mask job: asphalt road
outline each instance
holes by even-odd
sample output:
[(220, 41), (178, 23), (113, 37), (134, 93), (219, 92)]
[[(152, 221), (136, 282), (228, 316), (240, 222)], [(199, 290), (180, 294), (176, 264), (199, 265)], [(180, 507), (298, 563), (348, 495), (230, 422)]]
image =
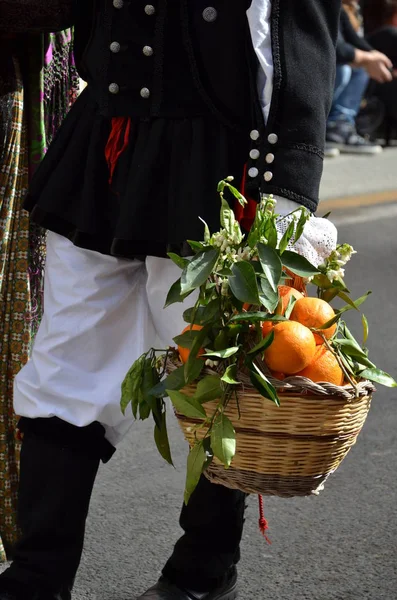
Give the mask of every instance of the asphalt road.
[[(322, 495), (314, 498), (286, 500), (266, 498), (266, 515), (270, 522), (272, 545), (268, 546), (257, 531), (257, 499), (251, 499), (243, 543), (243, 558), (240, 568), (241, 599), (304, 600), (395, 600), (397, 596), (397, 501), (395, 481), (397, 469), (397, 392), (386, 389), (378, 389), (370, 416), (357, 444), (338, 471), (328, 482)], [(76, 584), (75, 600), (132, 600), (155, 580), (179, 533), (178, 516), (182, 496), (185, 444), (174, 423), (172, 436), (177, 466), (176, 471), (161, 462), (154, 448), (150, 427), (138, 422), (109, 465), (102, 467), (94, 495), (87, 531), (86, 551)], [(381, 211), (372, 213), (371, 222), (365, 222), (365, 213), (356, 212), (358, 223), (339, 224), (340, 239), (351, 243), (359, 252), (352, 264), (351, 289), (359, 296), (370, 288), (375, 292), (364, 309), (371, 327), (369, 344), (373, 362), (397, 376), (397, 329), (395, 313), (397, 290), (395, 258), (397, 254), (396, 213), (390, 218)]]
[[(244, 556), (240, 566), (240, 599), (245, 600), (395, 600), (397, 596), (397, 500), (395, 482), (397, 462), (397, 392), (386, 389), (378, 389), (370, 416), (357, 444), (339, 470), (328, 482), (320, 497), (286, 500), (274, 498), (265, 499), (266, 515), (270, 523), (271, 546), (267, 545), (257, 530), (257, 501), (251, 498), (242, 547)], [(155, 581), (179, 533), (178, 518), (183, 488), (183, 471), (186, 447), (174, 422), (172, 429), (173, 447), (177, 465), (176, 471), (163, 463), (155, 451), (150, 425), (137, 423), (109, 465), (102, 466), (94, 494), (87, 528), (86, 549), (76, 583), (74, 600), (132, 600)], [(366, 214), (356, 210), (345, 223), (339, 215), (340, 240), (350, 242), (359, 252), (352, 264), (353, 273), (348, 280), (357, 297), (371, 288), (374, 292), (365, 309), (371, 327), (369, 344), (373, 362), (397, 376), (397, 330), (395, 313), (397, 290), (395, 259), (397, 252), (397, 207), (389, 206), (388, 211), (371, 212), (371, 222), (366, 221)]]

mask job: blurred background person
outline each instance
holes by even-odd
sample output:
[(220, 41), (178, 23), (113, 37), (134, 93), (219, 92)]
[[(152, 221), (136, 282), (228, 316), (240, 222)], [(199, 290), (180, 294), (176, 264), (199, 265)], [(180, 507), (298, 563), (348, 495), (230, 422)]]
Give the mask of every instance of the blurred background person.
[(370, 78), (381, 84), (392, 81), (392, 62), (385, 54), (374, 49), (364, 38), (361, 33), (361, 24), (358, 4), (353, 0), (343, 0), (339, 31), (336, 51), (337, 59), (337, 67), (334, 98), (327, 125), (327, 149), (336, 148), (343, 152), (357, 153), (376, 154), (382, 151), (382, 147), (369, 141), (357, 133), (356, 120)]
[[(396, 75), (397, 71), (397, 0), (366, 0), (363, 6), (364, 19), (366, 36), (368, 41), (372, 47), (388, 56), (392, 63)], [(396, 78), (384, 84), (372, 82), (367, 94), (368, 98), (377, 98), (382, 103), (384, 122), (379, 133), (380, 137), (385, 137), (387, 143), (393, 135), (397, 136), (397, 79)]]
[(49, 143), (77, 94), (78, 78), (72, 55), (72, 36), (70, 31), (44, 35), (31, 33), (25, 29), (21, 18), (21, 31), (10, 36), (6, 19), (0, 18), (0, 278), (0, 562), (9, 558), (18, 535), (16, 516), (19, 442), (15, 438), (16, 417), (13, 412), (13, 379), (27, 360), (34, 334), (40, 318), (41, 278), (44, 261), (44, 233), (36, 226), (30, 225), (28, 213), (21, 209), (30, 177), (42, 158)]

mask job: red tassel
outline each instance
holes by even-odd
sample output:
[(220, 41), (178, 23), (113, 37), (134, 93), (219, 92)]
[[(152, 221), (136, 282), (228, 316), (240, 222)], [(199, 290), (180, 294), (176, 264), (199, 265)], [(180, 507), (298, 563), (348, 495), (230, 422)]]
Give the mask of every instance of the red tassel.
[[(116, 117), (112, 119), (112, 125), (108, 140), (105, 149), (105, 155), (109, 170), (109, 183), (111, 185), (118, 160), (128, 146), (131, 127), (131, 118), (127, 117)], [(122, 135), (124, 130), (124, 136)]]
[(241, 186), (241, 193), (246, 197), (247, 203), (244, 207), (236, 200), (234, 212), (237, 220), (246, 231), (249, 231), (254, 221), (256, 213), (257, 206), (257, 202), (256, 202), (250, 198), (247, 198), (245, 193), (247, 172), (247, 165), (244, 166), (243, 176)]
[(18, 428), (16, 431), (16, 437), (18, 441), (23, 441), (23, 434)]
[(265, 538), (267, 542), (267, 543), (271, 545), (271, 542), (266, 533), (268, 531), (269, 527), (268, 521), (266, 519), (264, 515), (264, 506), (263, 499), (262, 495), (258, 495), (259, 505), (259, 512), (260, 516), (259, 521), (259, 527), (262, 534)]

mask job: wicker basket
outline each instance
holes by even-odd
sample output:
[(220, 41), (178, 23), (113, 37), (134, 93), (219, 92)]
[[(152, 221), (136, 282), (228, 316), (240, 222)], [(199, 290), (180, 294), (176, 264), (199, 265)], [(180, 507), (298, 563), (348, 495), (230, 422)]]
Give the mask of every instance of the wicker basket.
[[(224, 411), (231, 420), (237, 433), (237, 452), (230, 468), (226, 470), (216, 458), (206, 472), (206, 477), (214, 483), (246, 492), (285, 497), (306, 496), (319, 493), (329, 475), (335, 471), (356, 441), (367, 417), (374, 388), (370, 382), (360, 382), (355, 390), (352, 386), (339, 387), (329, 384), (316, 384), (304, 377), (291, 377), (283, 381), (271, 380), (277, 386), (281, 404), (280, 408), (260, 395), (243, 373), (238, 376), (243, 383), (238, 395), (239, 401), (231, 400)], [(190, 444), (194, 443), (196, 427), (201, 421), (176, 414), (177, 418), (186, 438)], [(218, 403), (212, 402), (204, 405), (209, 415), (213, 413)], [(189, 396), (195, 393), (195, 384), (181, 390)], [(197, 429), (197, 438), (202, 430)]]

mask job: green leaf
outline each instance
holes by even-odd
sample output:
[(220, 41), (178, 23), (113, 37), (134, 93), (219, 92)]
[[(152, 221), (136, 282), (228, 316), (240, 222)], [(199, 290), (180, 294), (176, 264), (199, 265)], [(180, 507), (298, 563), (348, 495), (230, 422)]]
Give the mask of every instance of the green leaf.
[(310, 277), (319, 273), (318, 269), (313, 265), (305, 258), (294, 252), (290, 251), (285, 251), (282, 255), (281, 259), (283, 265), (293, 273), (301, 277)]
[(280, 406), (280, 401), (278, 397), (277, 392), (273, 385), (270, 383), (266, 377), (259, 369), (255, 364), (251, 362), (252, 363), (248, 364), (250, 371), (250, 376), (251, 382), (261, 395), (275, 403), (278, 406)]
[(187, 372), (186, 368), (186, 364), (184, 368), (185, 374), (186, 384), (190, 384), (198, 379), (205, 365), (204, 360), (197, 358), (189, 362), (189, 368)]
[(231, 364), (233, 365), (229, 365), (225, 371), (224, 375), (222, 376), (221, 380), (230, 385), (239, 385), (240, 383), (237, 379), (237, 365), (235, 364)]
[(295, 304), (296, 304), (297, 299), (293, 296), (291, 296), (289, 302), (285, 311), (284, 316), (287, 318), (285, 319), (289, 319)]
[(191, 240), (187, 240), (187, 242), (194, 252), (197, 253), (205, 249), (205, 245), (203, 243)]
[(261, 303), (268, 311), (273, 312), (275, 311), (279, 302), (279, 295), (278, 290), (274, 291), (267, 280), (263, 275), (260, 279), (260, 286), (261, 290), (260, 299)]
[(181, 366), (170, 373), (164, 380), (160, 382), (149, 391), (150, 395), (157, 397), (162, 397), (166, 396), (166, 389), (179, 390), (183, 388), (186, 384), (184, 372), (184, 366)]
[(229, 184), (227, 184), (227, 187), (232, 194), (239, 202), (242, 206), (244, 206), (248, 203), (247, 202), (244, 196), (240, 193), (238, 189), (237, 189), (233, 186)]
[(266, 321), (279, 322), (288, 320), (284, 316), (280, 315), (274, 315), (268, 312), (256, 311), (254, 312), (245, 312), (239, 313), (230, 318), (230, 322), (234, 322), (247, 321), (252, 323)]
[(222, 197), (221, 200), (221, 206), (220, 221), (222, 226), (228, 234), (233, 234), (234, 230), (235, 217), (234, 212), (230, 207), (227, 201)]
[(350, 297), (348, 294), (341, 290), (338, 290), (337, 292), (337, 296), (339, 297), (351, 307), (352, 309), (359, 310), (359, 308), (356, 304)]
[(310, 217), (310, 214), (308, 218), (308, 213), (307, 209), (303, 208), (302, 207), (301, 213), (296, 230), (294, 239), (294, 243), (295, 243), (302, 237), (306, 223)]
[(282, 263), (279, 256), (276, 251), (272, 248), (263, 244), (259, 243), (257, 248), (260, 262), (264, 273), (273, 291), (277, 292), (282, 273)]
[(168, 394), (177, 412), (187, 417), (192, 418), (200, 418), (198, 419), (206, 418), (206, 412), (202, 406), (194, 397), (190, 397), (178, 391), (172, 390), (167, 390), (167, 394)]
[(202, 330), (190, 330), (190, 329), (172, 339), (177, 345), (187, 349), (191, 349), (197, 338), (200, 334)]
[(295, 222), (292, 220), (289, 225), (282, 238), (279, 244), (279, 250), (281, 256), (283, 253), (287, 248), (289, 243), (294, 235), (295, 231)]
[(397, 383), (390, 375), (379, 369), (375, 368), (371, 368), (365, 370), (361, 372), (361, 377), (380, 384), (387, 387), (392, 388), (397, 388)]
[(160, 454), (169, 464), (173, 466), (173, 464), (170, 447), (167, 428), (166, 419), (166, 412), (162, 412), (160, 419), (160, 423), (155, 425), (154, 432), (154, 437), (156, 445)]
[(211, 236), (209, 228), (206, 222), (200, 217), (199, 218), (202, 222), (204, 225), (204, 240), (207, 244), (210, 240)]
[(196, 308), (195, 307), (187, 309), (183, 314), (184, 321), (188, 323), (193, 323), (199, 325), (204, 325), (208, 323), (211, 323), (219, 319), (220, 315), (220, 310), (221, 306), (220, 302), (220, 298), (216, 298), (210, 302), (207, 306), (200, 306)]
[(181, 290), (181, 281), (179, 278), (171, 287), (167, 295), (166, 301), (164, 307), (165, 308), (175, 303), (181, 303), (191, 294), (193, 290), (189, 292), (183, 294)]
[(228, 332), (224, 329), (222, 329), (215, 338), (213, 346), (216, 351), (220, 350), (224, 350), (228, 348), (230, 346), (229, 341)]
[(198, 383), (194, 397), (200, 404), (203, 404), (221, 398), (223, 392), (222, 383), (220, 377), (215, 375), (210, 375), (205, 377), (201, 380)]
[(229, 283), (231, 291), (237, 299), (245, 303), (260, 305), (255, 271), (251, 264), (245, 260), (234, 264), (232, 268), (233, 276), (229, 278)]
[(219, 258), (219, 250), (214, 248), (210, 248), (200, 252), (196, 255), (194, 257), (183, 271), (181, 278), (181, 290), (182, 294), (186, 294), (203, 285), (211, 274)]
[(248, 355), (252, 355), (256, 356), (258, 354), (262, 352), (266, 349), (273, 343), (274, 339), (274, 331), (271, 331), (268, 335), (257, 344), (253, 349), (248, 352)]
[(191, 348), (188, 360), (185, 364), (185, 378), (187, 382), (193, 381), (192, 376), (196, 373), (197, 369), (196, 361), (199, 360), (204, 365), (204, 361), (197, 358), (198, 353), (204, 344), (211, 327), (210, 325), (205, 325), (201, 331), (199, 331), (197, 336)]
[(196, 443), (189, 453), (187, 461), (187, 472), (184, 497), (185, 504), (188, 504), (190, 498), (198, 484), (207, 461), (207, 455), (204, 448), (203, 441)]
[(367, 299), (372, 293), (372, 291), (368, 291), (368, 292), (356, 300), (350, 302), (346, 305), (339, 309), (338, 313), (341, 314), (350, 310), (353, 308), (358, 310), (359, 308)]
[(363, 333), (363, 344), (365, 345), (368, 339), (369, 331), (369, 326), (368, 321), (364, 314), (362, 315)]
[(271, 247), (275, 249), (277, 248), (278, 240), (278, 238), (276, 226), (273, 219), (272, 219), (267, 222), (265, 230), (265, 237), (267, 238), (268, 244)]
[(236, 452), (236, 434), (233, 425), (228, 417), (222, 413), (217, 416), (214, 422), (211, 432), (211, 447), (215, 455), (222, 463), (227, 468), (229, 468)]
[(343, 340), (337, 339), (336, 343), (343, 353), (354, 358), (361, 364), (370, 368), (374, 368), (375, 366), (372, 362), (368, 360), (366, 353), (361, 349), (355, 341), (349, 340)]
[(146, 354), (143, 354), (135, 361), (129, 370), (121, 386), (121, 409), (124, 415), (129, 402), (131, 403), (132, 411), (135, 419), (137, 417), (137, 411), (139, 402), (142, 397), (142, 390), (141, 390), (146, 357)]
[(148, 403), (146, 399), (142, 399), (139, 403), (139, 419), (143, 421), (148, 419), (149, 417), (151, 412), (151, 408), (149, 403)]
[(333, 317), (328, 321), (321, 326), (316, 328), (318, 330), (324, 330), (329, 328), (340, 320), (342, 313), (341, 311), (340, 311), (336, 313), (334, 317)]
[(234, 355), (241, 349), (238, 345), (237, 347), (233, 347), (222, 350), (214, 351), (210, 351), (204, 354), (203, 356), (209, 358), (218, 358), (225, 359), (230, 357)]
[(184, 258), (172, 252), (168, 252), (167, 254), (168, 256), (174, 263), (175, 264), (182, 269), (183, 269), (189, 264), (190, 260), (186, 258)]

